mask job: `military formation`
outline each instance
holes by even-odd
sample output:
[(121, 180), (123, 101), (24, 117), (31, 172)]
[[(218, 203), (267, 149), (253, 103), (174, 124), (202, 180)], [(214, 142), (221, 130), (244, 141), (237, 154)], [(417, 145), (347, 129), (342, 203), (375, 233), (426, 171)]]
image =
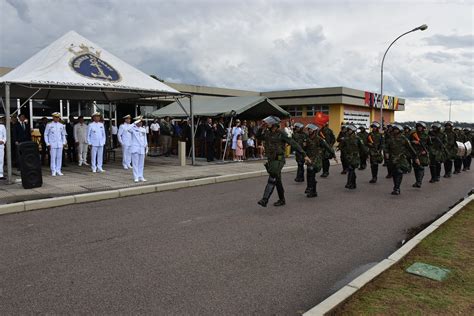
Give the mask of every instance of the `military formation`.
[(412, 186), (417, 189), (422, 187), (426, 166), (430, 171), (430, 184), (440, 181), (443, 165), (445, 178), (469, 170), (472, 158), (472, 145), (474, 141), (474, 134), (470, 128), (455, 127), (452, 122), (434, 123), (429, 127), (423, 122), (417, 122), (415, 127), (388, 124), (382, 131), (379, 122), (371, 122), (369, 133), (363, 125), (358, 127), (353, 124), (343, 124), (337, 138), (326, 123), (322, 128), (314, 124), (294, 123), (294, 133), (290, 139), (280, 127), (280, 119), (271, 116), (264, 119), (256, 136), (264, 142), (265, 150), (268, 161), (265, 165), (269, 178), (262, 199), (257, 203), (265, 208), (276, 185), (279, 199), (274, 205), (279, 206), (285, 205), (284, 189), (281, 179), (281, 171), (285, 163), (285, 149), (289, 144), (295, 151), (295, 158), (297, 163), (296, 182), (305, 182), (305, 164), (307, 185), (305, 193), (309, 199), (317, 196), (316, 183), (316, 174), (322, 170), (321, 178), (329, 177), (330, 159), (336, 159), (335, 143), (338, 142), (336, 149), (340, 151), (342, 170), (341, 174), (347, 174), (346, 188), (353, 191), (357, 186), (356, 170), (364, 170), (370, 163), (371, 178), (369, 183), (373, 184), (377, 183), (380, 166), (387, 168), (386, 178), (392, 178), (393, 184), (392, 195), (400, 195), (400, 189), (403, 177), (413, 171), (415, 180)]

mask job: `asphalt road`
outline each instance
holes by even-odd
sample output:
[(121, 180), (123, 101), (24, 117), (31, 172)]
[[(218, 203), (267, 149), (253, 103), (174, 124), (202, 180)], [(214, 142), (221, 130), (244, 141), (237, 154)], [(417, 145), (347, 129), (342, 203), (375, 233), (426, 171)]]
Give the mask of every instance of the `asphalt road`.
[[(358, 189), (353, 191), (344, 189), (345, 177), (337, 173), (337, 165), (328, 179), (319, 179), (319, 197), (310, 200), (303, 195), (305, 185), (293, 182), (294, 174), (285, 174), (284, 181), (287, 193), (287, 206), (262, 208), (256, 204), (267, 181), (264, 177), (140, 196), (10, 215), (0, 216), (0, 314), (48, 313), (53, 314), (142, 314), (175, 315), (197, 314), (210, 315), (294, 315), (307, 310), (331, 294), (346, 282), (395, 250), (399, 241), (405, 238), (406, 229), (425, 223), (444, 212), (473, 187), (474, 171), (445, 179), (436, 184), (425, 183), (421, 190), (412, 188), (413, 174), (405, 176), (401, 196), (390, 196), (392, 180), (382, 179), (375, 185), (368, 184), (369, 172), (358, 172)], [(276, 200), (276, 191), (271, 201)]]

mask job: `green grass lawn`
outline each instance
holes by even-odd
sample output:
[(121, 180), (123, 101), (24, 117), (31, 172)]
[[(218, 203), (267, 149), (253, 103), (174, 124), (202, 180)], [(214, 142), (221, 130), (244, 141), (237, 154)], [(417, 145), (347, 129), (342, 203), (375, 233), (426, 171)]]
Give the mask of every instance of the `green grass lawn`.
[[(412, 252), (357, 293), (344, 304), (330, 314), (335, 315), (474, 315), (474, 202), (471, 202), (447, 222), (421, 242)], [(435, 281), (410, 274), (404, 271), (415, 262), (421, 262), (452, 270), (450, 276), (443, 282)]]

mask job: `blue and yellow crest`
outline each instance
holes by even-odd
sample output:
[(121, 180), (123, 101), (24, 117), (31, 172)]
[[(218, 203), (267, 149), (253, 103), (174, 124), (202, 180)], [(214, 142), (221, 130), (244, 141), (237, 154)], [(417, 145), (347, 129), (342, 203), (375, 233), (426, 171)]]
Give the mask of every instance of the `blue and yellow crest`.
[(78, 50), (72, 43), (70, 48), (69, 46), (69, 51), (76, 55), (70, 61), (70, 65), (73, 70), (80, 75), (86, 77), (93, 79), (97, 79), (112, 82), (117, 82), (121, 80), (120, 74), (109, 64), (100, 58), (101, 52), (96, 50), (92, 47), (88, 47), (83, 44), (79, 45)]

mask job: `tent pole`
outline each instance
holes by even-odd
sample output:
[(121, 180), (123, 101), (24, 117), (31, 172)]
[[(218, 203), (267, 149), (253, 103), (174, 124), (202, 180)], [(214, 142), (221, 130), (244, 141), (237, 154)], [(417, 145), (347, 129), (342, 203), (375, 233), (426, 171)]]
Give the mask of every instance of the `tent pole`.
[(11, 132), (11, 128), (10, 105), (10, 83), (6, 82), (5, 85), (5, 117), (7, 137), (6, 149), (7, 159), (7, 180), (8, 184), (12, 184), (13, 183), (12, 174), (12, 147), (11, 140), (12, 142)]
[(192, 165), (195, 165), (195, 141), (194, 122), (193, 106), (192, 101), (192, 95), (189, 95), (190, 103), (190, 108), (191, 124), (191, 128), (193, 132), (193, 136), (191, 140), (192, 152)]
[(229, 140), (229, 136), (231, 132), (232, 128), (233, 119), (234, 117), (232, 116), (230, 121), (229, 123), (229, 127), (227, 132), (226, 141), (226, 142), (223, 155), (222, 160), (224, 162)]

